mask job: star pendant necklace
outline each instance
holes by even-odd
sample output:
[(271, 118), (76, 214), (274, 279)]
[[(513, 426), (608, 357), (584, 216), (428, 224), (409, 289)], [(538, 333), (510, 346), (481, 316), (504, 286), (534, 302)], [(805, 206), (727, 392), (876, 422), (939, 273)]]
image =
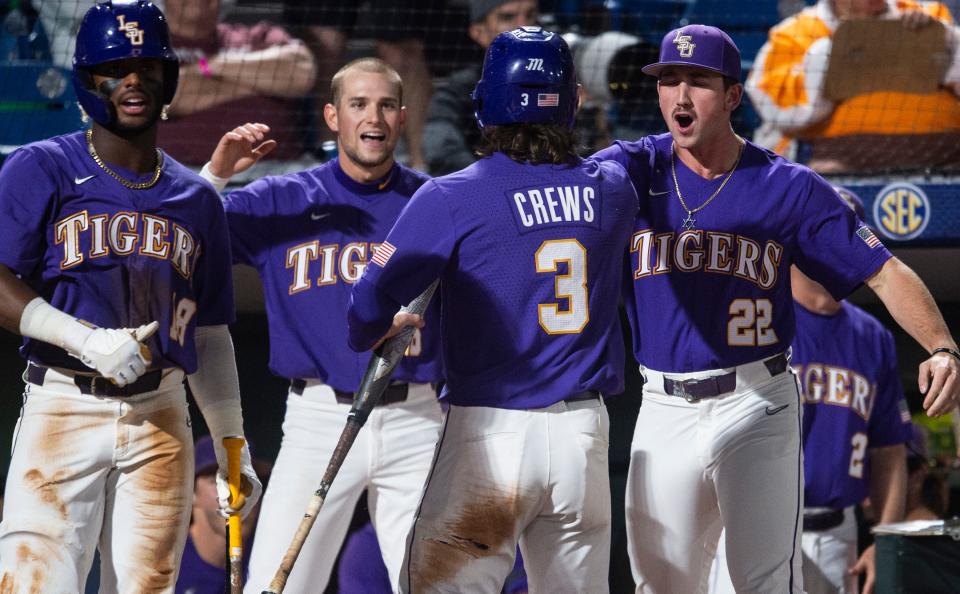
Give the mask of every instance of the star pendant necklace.
[(677, 196), (683, 208), (687, 214), (686, 218), (682, 221), (682, 225), (685, 230), (694, 230), (696, 225), (696, 219), (692, 216), (703, 209), (715, 199), (730, 179), (738, 166), (744, 149), (745, 143), (741, 137), (737, 136), (739, 147), (737, 157), (732, 167), (720, 185), (707, 200), (697, 207), (692, 209), (687, 206), (685, 202), (679, 187), (675, 164), (676, 159), (675, 152), (675, 143), (671, 147), (671, 170)]

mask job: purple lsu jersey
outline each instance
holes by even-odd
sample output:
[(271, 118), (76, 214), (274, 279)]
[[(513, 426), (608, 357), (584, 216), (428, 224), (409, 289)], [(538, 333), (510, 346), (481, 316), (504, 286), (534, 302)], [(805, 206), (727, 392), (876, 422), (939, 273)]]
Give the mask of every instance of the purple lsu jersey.
[[(150, 189), (133, 190), (124, 186), (97, 165), (89, 153), (82, 131), (26, 145), (9, 156), (0, 172), (0, 261), (55, 307), (103, 328), (135, 327), (156, 320), (161, 324), (158, 332), (148, 340), (155, 366), (179, 367), (192, 374), (197, 366), (193, 337), (195, 326), (227, 324), (234, 320), (229, 238), (224, 214), (217, 195), (206, 182), (165, 154), (160, 180)], [(21, 352), (30, 360), (45, 365), (89, 371), (80, 361), (59, 348), (40, 341), (25, 339)], [(149, 180), (153, 172), (141, 176), (114, 166), (119, 175), (136, 182)]]
[[(314, 378), (344, 392), (358, 389), (370, 355), (355, 353), (348, 347), (346, 313), (352, 286), (360, 278), (374, 252), (416, 190), (429, 178), (425, 175), (397, 164), (383, 180), (366, 184), (355, 181), (334, 160), (310, 170), (264, 178), (223, 197), (231, 236), (234, 261), (255, 267), (263, 282), (270, 337), (270, 369), (279, 376), (290, 378)], [(437, 332), (424, 329), (396, 369), (395, 379), (421, 383), (437, 381), (442, 375)], [(435, 304), (428, 312), (428, 319), (438, 320), (439, 309)]]
[(407, 303), (435, 279), (441, 278), (443, 351), (447, 377), (444, 395), (454, 405), (523, 409), (544, 407), (587, 389), (613, 394), (623, 389), (624, 354), (616, 304), (622, 283), (624, 249), (637, 208), (637, 197), (619, 164), (577, 161), (574, 165), (520, 165), (499, 152), (453, 174), (428, 182), (417, 192), (386, 239), (384, 257), (372, 263), (354, 289), (350, 313), (351, 347), (366, 349), (387, 330), (399, 303)]
[(791, 364), (800, 376), (802, 386), (805, 499), (805, 506), (840, 509), (860, 503), (868, 494), (870, 477), (869, 448), (891, 446), (909, 441), (912, 436), (911, 418), (905, 401), (899, 377), (893, 335), (877, 320), (852, 304), (842, 303), (842, 309), (834, 315), (818, 315), (796, 304), (797, 333), (794, 340)]
[[(626, 297), (635, 355), (640, 364), (658, 371), (680, 373), (733, 367), (785, 351), (793, 339), (795, 324), (789, 269), (792, 263), (825, 287), (840, 300), (880, 268), (892, 255), (840, 199), (829, 184), (806, 167), (788, 161), (747, 141), (739, 165), (715, 199), (695, 214), (696, 228), (687, 231), (682, 224), (687, 215), (679, 200), (671, 171), (672, 136), (664, 134), (629, 142), (618, 141), (592, 158), (623, 163), (642, 200), (630, 246), (632, 289)], [(696, 209), (718, 190), (725, 176), (708, 181), (676, 159), (677, 183), (688, 207)]]

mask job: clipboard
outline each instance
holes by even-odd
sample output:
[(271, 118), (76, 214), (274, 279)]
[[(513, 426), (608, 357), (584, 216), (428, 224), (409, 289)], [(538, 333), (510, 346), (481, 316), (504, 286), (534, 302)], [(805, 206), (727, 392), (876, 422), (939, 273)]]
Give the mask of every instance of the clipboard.
[(888, 91), (918, 94), (930, 94), (939, 91), (941, 80), (952, 58), (948, 46), (945, 26), (938, 21), (915, 30), (906, 29), (899, 19), (855, 19), (841, 21), (833, 35), (832, 48), (825, 78), (824, 91), (827, 98), (837, 101), (868, 93)]

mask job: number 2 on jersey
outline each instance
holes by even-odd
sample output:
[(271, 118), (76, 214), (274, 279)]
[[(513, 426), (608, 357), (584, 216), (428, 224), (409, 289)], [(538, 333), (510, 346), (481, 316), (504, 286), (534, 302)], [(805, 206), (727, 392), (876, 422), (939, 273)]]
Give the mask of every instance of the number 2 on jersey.
[(861, 432), (857, 432), (852, 436), (851, 443), (852, 449), (849, 470), (849, 476), (856, 478), (863, 478), (864, 466), (864, 460), (866, 452), (866, 448), (868, 441), (867, 435)]
[(729, 314), (732, 316), (728, 323), (728, 346), (768, 346), (779, 342), (775, 331), (770, 327), (772, 320), (772, 303), (767, 299), (759, 299), (755, 300), (742, 298), (732, 300), (729, 307)]
[[(576, 239), (545, 240), (535, 254), (536, 269), (537, 273), (555, 273), (555, 295), (558, 300), (567, 300), (567, 309), (561, 309), (557, 303), (538, 303), (538, 316), (541, 327), (549, 334), (575, 334), (581, 332), (589, 320), (586, 268), (587, 251)], [(562, 262), (566, 262), (567, 270), (565, 274), (559, 274), (557, 265)]]

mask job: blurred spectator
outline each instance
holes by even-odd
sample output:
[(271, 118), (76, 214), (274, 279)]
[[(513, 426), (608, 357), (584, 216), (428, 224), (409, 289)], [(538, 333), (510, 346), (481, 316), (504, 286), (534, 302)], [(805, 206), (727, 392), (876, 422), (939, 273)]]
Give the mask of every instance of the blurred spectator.
[[(768, 41), (760, 51), (746, 84), (747, 91), (763, 121), (756, 140), (786, 156), (797, 159), (795, 140), (810, 142), (809, 166), (822, 173), (888, 171), (960, 165), (960, 103), (955, 95), (960, 74), (956, 58), (958, 34), (948, 10), (942, 3), (905, 0), (819, 0), (816, 4), (785, 20), (771, 30)], [(833, 102), (825, 92), (826, 75), (835, 32), (841, 21), (856, 19), (899, 20), (909, 29), (918, 30), (928, 27), (942, 27), (952, 58), (937, 92), (917, 93), (893, 90), (871, 91)]]
[(219, 23), (220, 0), (165, 0), (164, 4), (174, 46), (181, 61), (178, 91), (170, 110), (170, 119), (160, 125), (158, 144), (178, 160), (188, 165), (203, 165), (221, 137), (239, 121), (258, 121), (269, 125), (279, 146), (268, 158), (287, 159), (299, 157), (304, 151), (304, 139), (299, 119), (300, 101), (312, 88), (315, 78), (315, 61), (309, 49), (281, 28), (264, 22), (251, 26)]
[[(212, 439), (209, 435), (198, 438), (195, 444), (195, 487), (191, 523), (180, 567), (180, 571), (175, 590), (176, 594), (222, 594), (225, 590), (227, 579), (226, 527), (224, 518), (220, 515), (215, 477), (218, 469)], [(259, 502), (243, 523), (244, 556), (243, 560), (245, 573), (260, 506)], [(253, 465), (265, 487), (269, 478), (270, 464), (254, 457)]]
[(905, 521), (920, 520), (934, 520), (941, 519), (947, 511), (948, 499), (947, 484), (942, 474), (931, 466), (925, 429), (914, 421), (913, 426), (913, 438), (907, 445), (907, 468), (908, 474)]
[(325, 128), (322, 120), (323, 106), (331, 101), (328, 92), (332, 76), (346, 61), (346, 45), (349, 37), (376, 39), (376, 54), (399, 73), (404, 83), (404, 104), (407, 110), (404, 137), (408, 154), (407, 165), (419, 170), (424, 169), (421, 141), (427, 104), (432, 93), (432, 81), (425, 57), (423, 38), (428, 34), (431, 16), (439, 13), (440, 2), (423, 0), (397, 0), (390, 2), (380, 0), (325, 2), (320, 3), (307, 0), (284, 0), (286, 22), (305, 26), (305, 39), (317, 57), (319, 74), (317, 82), (314, 115), (317, 131), (323, 140), (332, 140), (335, 136)]
[[(477, 62), (451, 74), (443, 87), (438, 88), (431, 99), (427, 113), (427, 121), (423, 131), (423, 154), (428, 172), (435, 176), (451, 173), (472, 164), (477, 158), (473, 151), (481, 137), (474, 116), (474, 107), (471, 95), (481, 75), (482, 61)], [(470, 25), (468, 31), (470, 38), (485, 50), (498, 34), (522, 26), (535, 24), (538, 14), (536, 0), (470, 0)]]

